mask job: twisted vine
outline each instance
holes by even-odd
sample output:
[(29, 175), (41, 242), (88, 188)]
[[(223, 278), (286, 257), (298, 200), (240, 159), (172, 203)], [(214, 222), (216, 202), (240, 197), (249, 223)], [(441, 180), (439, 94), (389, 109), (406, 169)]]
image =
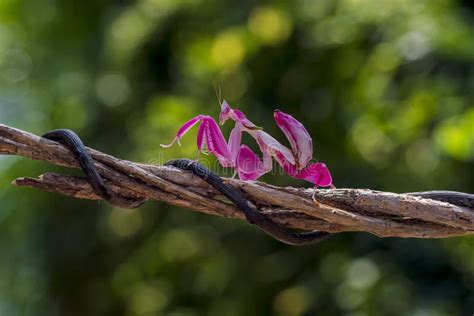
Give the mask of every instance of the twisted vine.
[[(315, 190), (314, 195), (318, 203), (312, 202), (313, 189), (277, 187), (265, 183), (221, 178), (186, 160), (180, 160), (169, 163), (181, 169), (166, 166), (135, 163), (119, 159), (85, 147), (76, 135), (69, 131), (51, 131), (42, 138), (24, 131), (0, 124), (0, 154), (18, 155), (55, 164), (83, 169), (86, 177), (78, 177), (47, 173), (37, 178), (21, 178), (14, 180), (13, 185), (32, 187), (79, 198), (103, 199), (118, 207), (138, 207), (147, 199), (153, 199), (215, 215), (245, 219), (281, 241), (293, 244), (305, 244), (322, 239), (330, 234), (351, 231), (365, 231), (381, 237), (400, 237), (439, 238), (474, 234), (474, 198), (472, 194), (447, 191), (416, 192), (404, 194), (357, 189)], [(295, 233), (294, 229), (308, 231), (305, 233)]]

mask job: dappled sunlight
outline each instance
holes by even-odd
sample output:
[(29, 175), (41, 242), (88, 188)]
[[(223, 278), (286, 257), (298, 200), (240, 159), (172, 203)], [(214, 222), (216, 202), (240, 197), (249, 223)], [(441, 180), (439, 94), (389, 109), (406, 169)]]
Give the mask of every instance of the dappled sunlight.
[[(70, 128), (79, 134), (87, 146), (129, 160), (158, 165), (173, 158), (198, 159), (224, 177), (232, 177), (235, 168), (222, 168), (208, 147), (198, 154), (198, 124), (188, 131), (180, 143), (165, 149), (159, 145), (172, 143), (183, 123), (202, 113), (218, 120), (223, 98), (276, 140), (249, 128), (286, 161), (315, 157), (313, 162), (325, 162), (336, 186), (400, 192), (435, 190), (474, 192), (474, 93), (474, 11), (469, 1), (442, 0), (426, 1), (392, 0), (302, 0), (259, 3), (191, 0), (152, 0), (118, 1), (0, 0), (0, 122), (40, 135), (51, 129)], [(474, 244), (471, 236), (439, 240), (382, 238), (359, 232), (339, 234), (315, 246), (296, 248), (278, 243), (244, 221), (212, 216), (149, 200), (138, 210), (121, 210), (102, 201), (66, 198), (51, 193), (11, 187), (11, 181), (20, 176), (56, 172), (82, 176), (81, 171), (49, 166), (37, 161), (0, 156), (0, 315), (169, 315), (173, 316), (308, 315), (351, 315), (358, 316), (401, 315), (433, 316), (470, 315), (474, 309)], [(304, 150), (281, 149), (302, 138), (283, 132), (272, 116), (276, 108), (295, 117), (305, 128), (304, 139), (312, 138), (312, 147)], [(241, 175), (260, 176), (262, 151), (253, 137), (246, 134), (241, 142), (249, 146), (241, 158)], [(286, 176), (280, 167), (258, 179), (272, 185), (312, 188), (312, 184)], [(218, 127), (227, 141), (237, 120)], [(393, 219), (400, 223), (413, 222), (406, 217)], [(205, 142), (218, 140), (211, 135)]]

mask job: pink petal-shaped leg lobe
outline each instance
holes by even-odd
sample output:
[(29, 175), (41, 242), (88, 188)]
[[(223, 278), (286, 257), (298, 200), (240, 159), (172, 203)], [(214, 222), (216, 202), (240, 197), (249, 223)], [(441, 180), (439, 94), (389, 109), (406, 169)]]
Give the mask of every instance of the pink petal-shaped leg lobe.
[[(310, 163), (313, 153), (313, 146), (311, 137), (303, 124), (290, 115), (277, 110), (274, 114), (274, 118), (277, 124), (288, 139), (291, 146), (291, 150), (277, 141), (277, 140), (247, 119), (244, 113), (237, 109), (232, 109), (225, 100), (221, 105), (221, 112), (219, 118), (220, 123), (223, 124), (229, 119), (233, 120), (236, 124), (230, 135), (228, 146), (230, 153), (231, 160), (235, 161), (235, 166), (241, 179), (246, 180), (255, 180), (265, 173), (269, 172), (272, 167), (272, 157), (276, 160), (287, 174), (294, 178), (306, 180), (314, 184), (315, 187), (322, 186), (326, 187), (332, 185), (332, 177), (326, 165), (322, 163)], [(243, 131), (249, 133), (257, 142), (263, 154), (263, 163), (259, 158), (251, 149), (244, 145), (240, 146)], [(216, 156), (226, 157), (227, 154), (218, 152)], [(207, 133), (205, 138), (208, 138)]]
[(275, 157), (277, 161), (281, 166), (286, 174), (294, 178), (304, 180), (314, 184), (315, 187), (321, 186), (326, 187), (332, 185), (332, 178), (330, 173), (327, 167), (324, 163), (311, 163), (307, 165), (307, 167), (302, 170), (298, 170), (295, 165), (293, 165), (288, 161), (284, 157), (281, 153), (277, 153)]
[(274, 113), (274, 119), (277, 124), (283, 132), (289, 141), (297, 164), (297, 169), (303, 169), (308, 163), (312, 159), (313, 151), (312, 139), (308, 132), (302, 123), (297, 120), (292, 116), (277, 110)]
[(251, 131), (250, 133), (256, 140), (260, 148), (263, 153), (267, 153), (272, 156), (283, 166), (284, 163), (288, 163), (292, 165), (296, 165), (295, 159), (291, 151), (287, 147), (283, 145), (274, 138), (269, 134), (263, 131), (257, 130), (259, 131)]
[(205, 136), (206, 128), (206, 124), (201, 124), (198, 129), (197, 138), (197, 144), (198, 150), (200, 153), (203, 149), (205, 142)]
[(233, 161), (236, 161), (238, 153), (240, 149), (242, 136), (243, 128), (242, 124), (240, 122), (236, 122), (235, 126), (232, 130), (229, 137), (228, 146)]
[(304, 169), (293, 177), (311, 182), (317, 187), (320, 186), (324, 187), (328, 187), (332, 185), (332, 177), (327, 166), (323, 163), (314, 163), (310, 164)]
[(196, 124), (201, 121), (204, 117), (203, 115), (199, 115), (191, 119), (182, 125), (178, 131), (176, 136), (170, 144), (164, 145), (166, 144), (162, 144), (159, 146), (166, 148), (171, 147), (176, 141), (180, 146), (180, 139)]
[(229, 150), (228, 145), (218, 125), (214, 119), (209, 116), (204, 116), (202, 125), (205, 125), (204, 136), (205, 141), (207, 145), (209, 152), (216, 156), (218, 160), (223, 167), (234, 167), (235, 163)]
[(240, 180), (256, 180), (268, 171), (265, 165), (255, 153), (246, 145), (241, 145), (237, 158), (236, 164), (236, 168), (238, 172)]

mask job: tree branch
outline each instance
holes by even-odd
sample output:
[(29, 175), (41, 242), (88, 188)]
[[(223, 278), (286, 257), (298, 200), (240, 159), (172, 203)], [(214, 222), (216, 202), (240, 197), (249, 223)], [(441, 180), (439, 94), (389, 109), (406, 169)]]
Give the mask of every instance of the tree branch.
[[(228, 183), (244, 192), (252, 202), (276, 221), (288, 227), (306, 230), (319, 230), (331, 232), (364, 231), (382, 237), (440, 238), (474, 234), (474, 211), (468, 208), (429, 199), (400, 194), (359, 189), (316, 190), (315, 196), (318, 202), (314, 202), (311, 197), (313, 189), (278, 187), (260, 182), (245, 181), (226, 179)], [(189, 173), (167, 166), (136, 163), (116, 158), (93, 149), (88, 149), (95, 161), (99, 172), (117, 193), (129, 197), (142, 197), (214, 215), (243, 219), (243, 215), (238, 209), (223, 198), (205, 182)], [(60, 144), (21, 130), (0, 124), (0, 154), (21, 156), (62, 166), (78, 168), (78, 164), (68, 150)], [(14, 185), (36, 188), (77, 198), (88, 199), (99, 199), (84, 178), (47, 173), (37, 178), (19, 178), (13, 181)]]

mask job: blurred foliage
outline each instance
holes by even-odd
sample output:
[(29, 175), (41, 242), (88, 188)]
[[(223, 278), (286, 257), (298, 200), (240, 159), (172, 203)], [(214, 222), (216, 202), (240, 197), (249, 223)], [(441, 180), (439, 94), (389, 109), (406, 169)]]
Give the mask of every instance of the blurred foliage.
[[(317, 0), (276, 1), (130, 0), (1, 0), (0, 5), (0, 122), (41, 134), (52, 128), (66, 127), (76, 130), (88, 145), (128, 159), (156, 163), (174, 157), (196, 157), (195, 130), (183, 140), (183, 146), (162, 151), (157, 144), (170, 141), (180, 123), (199, 113), (218, 115), (218, 106), (212, 82), (222, 87), (223, 97), (244, 111), (252, 121), (284, 140), (272, 120), (272, 110), (279, 108), (301, 120), (313, 135), (316, 157), (329, 165), (338, 187), (367, 187), (398, 192), (438, 188), (474, 192), (474, 13), (471, 1), (431, 0)], [(441, 240), (379, 239), (367, 234), (344, 234), (310, 247), (295, 248), (282, 245), (245, 223), (204, 215), (152, 202), (134, 212), (115, 209), (104, 203), (75, 200), (32, 190), (12, 188), (9, 181), (18, 176), (35, 175), (53, 168), (45, 164), (14, 157), (0, 157), (0, 250), (0, 315), (355, 315), (471, 315), (474, 311), (474, 239), (470, 237)], [(262, 180), (281, 185), (306, 185), (289, 177), (266, 175)]]

